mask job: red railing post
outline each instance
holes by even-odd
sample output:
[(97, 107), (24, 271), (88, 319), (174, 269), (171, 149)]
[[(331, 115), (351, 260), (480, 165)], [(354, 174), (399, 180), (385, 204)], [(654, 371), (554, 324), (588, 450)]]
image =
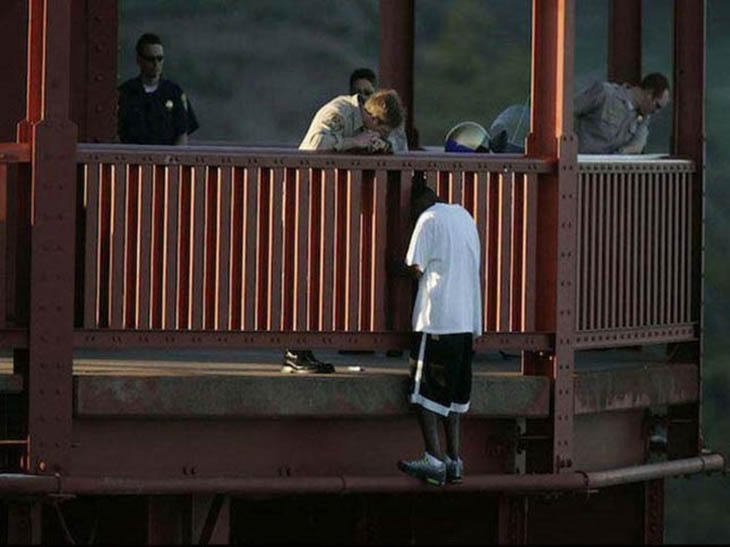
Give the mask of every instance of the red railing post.
[(611, 0), (610, 6), (608, 48), (608, 80), (617, 83), (639, 84), (642, 77), (642, 2), (634, 0)]
[(555, 354), (524, 352), (523, 357), (523, 373), (548, 376), (554, 382), (550, 419), (528, 422), (529, 433), (548, 438), (541, 450), (536, 446), (527, 452), (528, 471), (557, 473), (571, 470), (573, 454), (573, 435), (574, 391), (573, 386), (575, 318), (575, 279), (577, 176), (577, 144), (572, 125), (572, 115), (575, 0), (533, 0), (531, 131), (527, 140), (528, 156), (546, 156), (557, 160), (557, 170), (538, 179), (538, 198), (535, 314), (536, 330), (555, 332)]
[(414, 23), (414, 0), (380, 0), (379, 9), (379, 86), (385, 88), (393, 88), (399, 93), (406, 111), (406, 130), (409, 146), (412, 150), (418, 147), (418, 134), (414, 124), (413, 76), (414, 72), (414, 42), (415, 38)]
[(74, 247), (76, 168), (76, 128), (69, 120), (71, 0), (29, 0), (28, 83), (27, 117), (18, 127), (19, 140), (31, 143), (31, 188), (30, 291), (28, 352), (16, 352), (16, 369), (26, 372), (28, 401), (27, 417), (28, 457), (25, 467), (27, 471), (43, 474), (64, 473), (68, 470), (71, 443), (73, 322), (74, 300)]

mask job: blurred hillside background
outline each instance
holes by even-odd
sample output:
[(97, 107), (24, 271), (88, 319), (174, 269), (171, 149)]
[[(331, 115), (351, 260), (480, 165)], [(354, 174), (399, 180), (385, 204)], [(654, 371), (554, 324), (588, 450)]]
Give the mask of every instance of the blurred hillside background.
[[(183, 86), (193, 104), (201, 126), (190, 141), (230, 141), (247, 145), (297, 145), (317, 109), (331, 98), (347, 91), (349, 73), (355, 68), (366, 65), (378, 71), (378, 0), (120, 0), (119, 82), (136, 75), (134, 44), (141, 32), (157, 32), (166, 44), (165, 75)], [(416, 0), (415, 102), (413, 116), (423, 145), (442, 145), (447, 131), (461, 121), (472, 120), (488, 127), (499, 112), (512, 103), (526, 103), (530, 87), (530, 0)], [(707, 179), (706, 332), (704, 384), (704, 433), (706, 446), (730, 455), (730, 344), (730, 262), (726, 254), (730, 229), (730, 189), (726, 174), (730, 169), (730, 72), (726, 64), (730, 56), (730, 1), (708, 0), (707, 97)], [(730, 481), (716, 476), (667, 481), (666, 543), (730, 543)], [(578, 0), (575, 64), (576, 90), (606, 76), (608, 0)], [(644, 0), (643, 72), (662, 72), (672, 77), (672, 0)], [(653, 119), (649, 152), (668, 152), (672, 116), (671, 105)]]

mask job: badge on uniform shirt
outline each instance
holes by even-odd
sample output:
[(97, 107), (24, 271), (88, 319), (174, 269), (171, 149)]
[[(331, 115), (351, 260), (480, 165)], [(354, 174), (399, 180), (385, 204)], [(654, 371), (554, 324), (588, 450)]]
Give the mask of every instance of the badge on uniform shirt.
[(165, 108), (169, 111), (171, 111), (173, 108), (173, 101), (168, 99), (165, 103)]

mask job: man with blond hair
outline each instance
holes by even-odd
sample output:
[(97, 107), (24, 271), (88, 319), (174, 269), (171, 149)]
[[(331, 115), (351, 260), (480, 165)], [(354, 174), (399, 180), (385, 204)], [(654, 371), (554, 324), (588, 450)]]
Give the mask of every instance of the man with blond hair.
[(405, 112), (397, 92), (391, 89), (380, 89), (366, 98), (358, 94), (338, 96), (320, 108), (314, 117), (306, 134), (299, 147), (300, 150), (318, 151), (356, 151), (370, 153), (401, 153), (407, 151), (407, 146), (399, 140), (392, 139), (390, 135), (404, 123)]
[[(359, 94), (337, 96), (319, 109), (299, 147), (300, 150), (379, 154), (387, 154), (407, 152), (405, 142), (399, 139), (390, 140), (391, 134), (404, 124), (405, 113), (397, 92), (388, 88), (373, 93), (366, 98)], [(335, 371), (333, 364), (323, 362), (316, 358), (310, 350), (295, 350), (287, 349), (284, 354), (282, 372), (291, 373), (331, 373)]]

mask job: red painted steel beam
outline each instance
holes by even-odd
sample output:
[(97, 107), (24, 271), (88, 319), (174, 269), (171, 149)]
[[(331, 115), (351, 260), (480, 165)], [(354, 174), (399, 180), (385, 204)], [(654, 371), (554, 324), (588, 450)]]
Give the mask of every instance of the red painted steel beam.
[(414, 0), (380, 0), (379, 9), (379, 86), (385, 88), (393, 88), (399, 93), (406, 111), (406, 131), (408, 139), (409, 148), (414, 149), (418, 148), (418, 135), (414, 125), (414, 93), (413, 89), (414, 75), (414, 43), (415, 39), (414, 24)]
[(18, 127), (21, 139), (31, 142), (32, 228), (30, 250), (30, 290), (28, 350), (24, 359), (18, 355), (15, 366), (26, 370), (28, 381), (28, 437), (30, 441), (27, 471), (48, 474), (67, 471), (69, 464), (71, 440), (74, 261), (74, 236), (76, 172), (75, 157), (76, 129), (69, 119), (71, 10), (71, 0), (29, 0), (29, 54), (27, 119)]
[[(705, 171), (706, 159), (705, 107), (706, 51), (706, 0), (674, 0), (674, 117), (673, 150), (674, 155), (691, 159), (695, 163), (696, 169), (692, 179), (691, 200), (691, 309), (692, 319), (697, 322), (699, 339), (694, 343), (686, 345), (679, 353), (697, 362), (701, 387), (704, 341), (704, 247), (705, 243), (704, 220)], [(668, 452), (670, 459), (698, 453), (701, 449), (701, 398), (699, 403), (669, 409)]]
[(533, 0), (532, 29), (532, 89), (531, 130), (527, 140), (527, 156), (546, 156), (557, 160), (557, 171), (538, 178), (538, 197), (535, 324), (537, 330), (555, 332), (555, 349), (553, 354), (524, 353), (523, 358), (523, 373), (549, 376), (553, 381), (553, 402), (550, 419), (543, 422), (528, 422), (528, 434), (545, 435), (553, 440), (541, 451), (533, 450), (527, 454), (528, 471), (559, 473), (572, 467), (575, 334), (575, 303), (578, 166), (577, 161), (577, 141), (573, 131), (573, 85), (575, 0)]
[(642, 2), (635, 0), (611, 0), (610, 5), (608, 47), (608, 80), (613, 82), (622, 83), (639, 84), (642, 77)]
[(16, 127), (19, 121), (23, 119), (25, 111), (25, 83), (26, 63), (28, 0), (4, 0), (0, 5), (0, 50), (4, 53), (0, 58), (0, 74), (3, 74), (3, 83), (0, 89), (0, 141), (14, 141), (16, 137)]

